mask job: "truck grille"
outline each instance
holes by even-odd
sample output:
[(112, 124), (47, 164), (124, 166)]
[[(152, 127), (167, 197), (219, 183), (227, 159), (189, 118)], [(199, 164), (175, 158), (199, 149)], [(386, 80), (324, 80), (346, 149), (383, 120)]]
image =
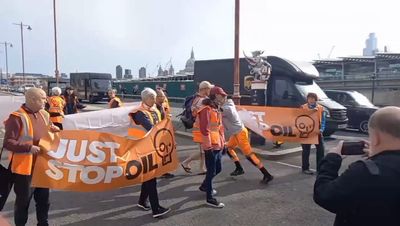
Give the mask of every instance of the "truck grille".
[(332, 119), (339, 120), (346, 120), (347, 118), (347, 110), (345, 109), (334, 109), (330, 111), (330, 115)]

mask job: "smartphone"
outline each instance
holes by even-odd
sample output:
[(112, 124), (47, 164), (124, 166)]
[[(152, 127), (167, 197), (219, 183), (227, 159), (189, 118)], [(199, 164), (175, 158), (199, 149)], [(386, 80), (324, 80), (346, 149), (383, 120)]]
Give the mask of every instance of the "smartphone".
[(365, 146), (365, 142), (363, 141), (345, 141), (343, 144), (341, 152), (342, 155), (363, 155), (365, 154), (364, 150)]

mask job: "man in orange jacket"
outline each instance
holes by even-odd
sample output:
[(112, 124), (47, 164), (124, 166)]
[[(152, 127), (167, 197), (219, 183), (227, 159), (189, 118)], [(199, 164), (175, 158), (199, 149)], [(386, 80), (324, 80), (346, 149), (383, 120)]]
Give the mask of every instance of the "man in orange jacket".
[(64, 99), (60, 96), (61, 94), (61, 90), (59, 87), (55, 87), (53, 88), (52, 89), (52, 96), (48, 98), (48, 107), (49, 105), (48, 111), (50, 115), (50, 118), (51, 122), (62, 130), (63, 128), (62, 124), (64, 116), (64, 110), (66, 103)]
[(41, 151), (38, 145), (41, 137), (45, 136), (47, 132), (58, 132), (59, 128), (55, 126), (51, 123), (49, 115), (44, 109), (47, 98), (45, 92), (38, 88), (31, 88), (25, 92), (25, 102), (18, 111), (13, 112), (5, 122), (5, 132), (3, 148), (11, 152), (11, 170), (14, 174), (14, 189), (16, 196), (14, 210), (14, 221), (16, 226), (23, 226), (27, 223), (29, 204), (33, 195), (36, 203), (36, 213), (38, 226), (48, 226), (49, 196), (49, 188), (31, 188), (32, 171), (35, 161), (36, 155)]

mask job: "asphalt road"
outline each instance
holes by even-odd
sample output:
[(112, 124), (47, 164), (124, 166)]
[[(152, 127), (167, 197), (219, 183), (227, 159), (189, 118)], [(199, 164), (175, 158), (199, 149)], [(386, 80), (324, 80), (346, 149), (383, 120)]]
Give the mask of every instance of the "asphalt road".
[[(215, 187), (218, 191), (217, 198), (227, 205), (222, 209), (214, 209), (205, 205), (205, 194), (197, 190), (204, 177), (196, 174), (188, 175), (179, 167), (175, 173), (175, 179), (159, 179), (158, 187), (161, 204), (172, 208), (172, 212), (168, 216), (158, 220), (152, 218), (150, 212), (144, 212), (138, 209), (135, 205), (138, 199), (140, 187), (134, 186), (106, 192), (94, 192), (86, 193), (55, 191), (51, 191), (51, 206), (49, 215), (50, 225), (94, 225), (98, 226), (109, 225), (209, 225), (286, 225), (290, 226), (297, 225), (333, 225), (334, 215), (317, 206), (312, 199), (313, 186), (316, 176), (303, 175), (300, 170), (301, 162), (301, 155), (296, 155), (273, 161), (266, 159), (262, 160), (266, 167), (276, 178), (268, 185), (259, 184), (261, 173), (244, 158), (240, 155), (246, 173), (238, 177), (228, 176), (234, 169), (233, 163), (225, 156), (223, 160), (223, 172), (215, 178)], [(198, 150), (188, 138), (177, 136), (178, 152), (181, 159), (185, 158)], [(8, 201), (2, 214), (11, 222), (14, 196), (13, 194)], [(366, 136), (356, 133), (347, 131), (336, 133), (341, 138), (352, 139)], [(33, 200), (30, 208), (29, 225), (36, 225)], [(358, 157), (344, 158), (342, 170), (347, 168), (349, 163), (355, 161)], [(337, 139), (326, 139), (326, 146), (328, 150), (337, 143)], [(102, 108), (101, 104), (89, 105), (87, 111), (96, 108)], [(310, 158), (312, 167), (315, 168), (315, 156), (313, 151)], [(194, 162), (192, 167), (196, 172), (198, 162)], [(0, 138), (4, 137), (0, 129)]]

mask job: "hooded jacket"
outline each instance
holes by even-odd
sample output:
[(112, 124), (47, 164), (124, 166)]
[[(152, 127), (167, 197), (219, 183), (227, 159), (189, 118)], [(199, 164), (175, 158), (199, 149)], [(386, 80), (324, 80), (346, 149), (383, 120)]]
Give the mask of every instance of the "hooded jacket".
[(234, 103), (232, 99), (229, 99), (220, 107), (222, 115), (222, 120), (225, 131), (225, 137), (228, 138), (240, 132), (244, 127), (243, 123), (241, 120), (237, 111)]

